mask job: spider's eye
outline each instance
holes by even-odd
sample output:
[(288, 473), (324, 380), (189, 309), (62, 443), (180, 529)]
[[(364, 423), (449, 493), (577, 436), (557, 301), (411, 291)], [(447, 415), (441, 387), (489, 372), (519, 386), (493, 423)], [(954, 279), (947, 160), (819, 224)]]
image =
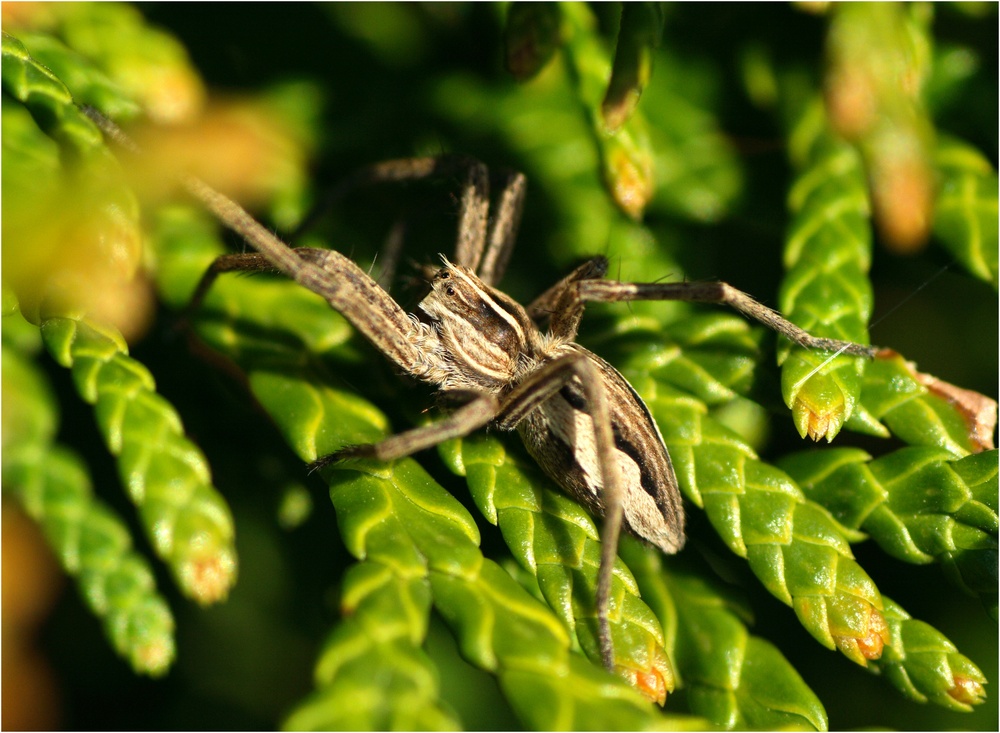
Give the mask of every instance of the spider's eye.
[(450, 273), (446, 270), (440, 270), (437, 276), (440, 279), (447, 279), (450, 277)]
[(455, 290), (454, 287), (449, 286), (446, 290), (446, 294), (449, 296), (453, 296), (455, 294)]

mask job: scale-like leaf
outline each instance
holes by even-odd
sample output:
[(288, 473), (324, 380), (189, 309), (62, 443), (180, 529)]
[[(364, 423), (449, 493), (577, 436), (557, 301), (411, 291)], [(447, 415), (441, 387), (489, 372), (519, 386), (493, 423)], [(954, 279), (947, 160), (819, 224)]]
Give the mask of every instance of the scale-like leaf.
[(653, 159), (645, 118), (639, 110), (633, 110), (627, 121), (612, 125), (606, 124), (601, 103), (611, 71), (610, 56), (595, 32), (595, 18), (584, 5), (568, 4), (563, 7), (564, 26), (567, 36), (565, 51), (574, 68), (579, 97), (587, 111), (595, 140), (601, 155), (601, 164), (605, 185), (616, 205), (631, 218), (639, 219), (654, 194), (656, 185), (653, 170)]
[[(536, 468), (511, 455), (499, 439), (473, 436), (441, 448), (453, 471), (466, 475), (472, 496), (483, 515), (499, 526), (511, 551), (522, 567), (535, 576), (540, 594), (572, 633), (577, 643), (596, 665), (601, 662), (594, 602), (600, 558), (599, 534), (590, 517), (578, 504), (562, 496)], [(610, 623), (617, 669), (650, 698), (661, 703), (674, 688), (674, 673), (664, 649), (664, 638), (656, 618), (639, 597), (637, 585), (625, 566), (619, 562), (612, 582)]]
[(109, 451), (116, 457), (121, 480), (135, 504), (154, 550), (169, 564), (182, 591), (202, 604), (214, 603), (225, 598), (236, 578), (237, 563), (232, 518), (226, 502), (212, 485), (209, 470), (200, 450), (185, 437), (180, 419), (173, 407), (155, 391), (155, 382), (146, 368), (129, 356), (125, 342), (115, 330), (72, 318), (48, 318), (41, 323), (42, 336), (53, 359), (71, 371), (80, 397), (94, 406), (97, 423)]
[(987, 406), (980, 420), (978, 409), (972, 413), (953, 399), (928, 385), (929, 380), (919, 373), (901, 355), (891, 352), (880, 356), (867, 365), (863, 382), (861, 400), (851, 426), (856, 420), (864, 432), (868, 426), (884, 424), (891, 433), (908, 444), (941, 447), (958, 458), (984, 449), (987, 440), (991, 442), (996, 419), (996, 405)]
[(822, 704), (780, 652), (766, 640), (750, 634), (744, 609), (699, 575), (681, 570), (667, 572), (660, 554), (633, 541), (626, 541), (621, 551), (635, 573), (644, 596), (659, 615), (676, 632), (677, 642), (675, 655), (689, 704), (693, 712), (704, 716), (714, 725), (727, 729), (772, 729), (784, 727), (810, 727), (816, 730), (827, 730), (827, 716)]
[(944, 449), (914, 446), (874, 459), (859, 449), (842, 449), (798, 454), (784, 458), (780, 465), (797, 479), (809, 497), (827, 507), (843, 525), (868, 533), (888, 553), (902, 561), (921, 564), (940, 562), (961, 588), (980, 597), (995, 619), (997, 610), (997, 451), (989, 451), (957, 459)]
[(985, 700), (985, 677), (976, 665), (958, 651), (954, 645), (940, 632), (928, 624), (911, 618), (906, 611), (890, 599), (885, 598), (886, 614), (892, 641), (882, 659), (875, 663), (874, 668), (881, 671), (894, 687), (910, 698), (919, 702), (931, 701), (951, 709), (967, 712)]
[(66, 87), (52, 72), (32, 59), (23, 45), (14, 37), (4, 33), (2, 40), (2, 77), (4, 90), (27, 106), (45, 132), (79, 154), (103, 149), (103, 139), (95, 125), (80, 111)]
[(934, 213), (934, 233), (938, 239), (967, 270), (977, 277), (991, 283), (996, 290), (998, 285), (998, 177), (986, 157), (972, 146), (954, 138), (939, 139), (935, 152), (934, 160), (940, 180)]
[[(804, 626), (827, 648), (838, 648), (859, 665), (877, 657), (886, 638), (879, 593), (873, 582), (854, 560), (841, 527), (822, 509), (806, 499), (797, 485), (785, 473), (759, 460), (753, 449), (735, 433), (712, 420), (700, 396), (724, 393), (717, 385), (720, 376), (734, 381), (727, 388), (746, 386), (740, 366), (755, 343), (746, 339), (744, 331), (677, 329), (682, 338), (690, 339), (679, 355), (669, 329), (632, 336), (627, 358), (618, 362), (656, 418), (669, 449), (682, 491), (697, 505), (703, 508), (716, 531), (733, 552), (748, 559), (751, 568), (772, 594), (794, 608)], [(693, 395), (691, 391), (696, 364), (710, 377)], [(703, 350), (709, 358), (701, 360), (687, 356)], [(603, 341), (608, 353), (616, 352), (613, 342)], [(636, 348), (634, 341), (649, 339), (643, 349)], [(734, 361), (727, 367), (720, 366), (724, 355)], [(672, 380), (681, 374), (681, 390)], [(703, 327), (714, 321), (707, 318), (700, 322)]]
[(8, 333), (27, 323), (15, 312), (4, 315), (3, 377), (4, 397), (3, 452), (3, 484), (40, 526), (64, 570), (73, 577), (87, 606), (102, 622), (111, 645), (138, 673), (160, 676), (168, 670), (175, 656), (174, 619), (166, 602), (157, 591), (154, 576), (145, 558), (134, 550), (128, 527), (106, 504), (94, 496), (86, 467), (77, 455), (53, 441), (58, 419), (54, 399), (42, 373), (9, 341)]
[(664, 7), (662, 3), (642, 2), (623, 5), (614, 59), (606, 93), (602, 102), (601, 109), (605, 124), (610, 131), (614, 131), (627, 121), (634, 112), (640, 97), (652, 74), (653, 56), (659, 43), (664, 22)]
[(23, 311), (33, 323), (38, 321), (40, 308), (55, 313), (84, 311), (134, 330), (142, 329), (142, 286), (133, 280), (142, 256), (138, 203), (125, 182), (119, 165), (105, 146), (98, 130), (76, 105), (68, 90), (52, 72), (32, 58), (19, 41), (5, 33), (3, 39), (4, 178), (15, 182), (4, 189), (5, 281), (17, 294)]
[(140, 113), (140, 106), (86, 56), (71, 49), (48, 33), (22, 32), (17, 38), (28, 50), (33, 58), (50, 70), (71, 90), (76, 103), (91, 105), (102, 110), (115, 119), (132, 119)]
[[(785, 273), (779, 300), (781, 313), (813, 335), (868, 344), (867, 326), (874, 299), (867, 275), (871, 262), (870, 213), (866, 182), (860, 156), (851, 146), (839, 140), (814, 122), (822, 109), (816, 102), (808, 107), (792, 134), (799, 143), (796, 163), (800, 170), (789, 196), (790, 224), (784, 252)], [(782, 390), (800, 435), (831, 441), (853, 413), (860, 394), (865, 361), (862, 357), (838, 356), (798, 347), (783, 339), (778, 355), (782, 368)]]
[(365, 561), (348, 570), (344, 578), (341, 610), (345, 617), (325, 642), (316, 666), (315, 691), (294, 710), (283, 723), (286, 730), (457, 730), (461, 727), (453, 712), (440, 702), (437, 671), (421, 649), (430, 609), (429, 587), (424, 577), (406, 579), (388, 566), (376, 561)]

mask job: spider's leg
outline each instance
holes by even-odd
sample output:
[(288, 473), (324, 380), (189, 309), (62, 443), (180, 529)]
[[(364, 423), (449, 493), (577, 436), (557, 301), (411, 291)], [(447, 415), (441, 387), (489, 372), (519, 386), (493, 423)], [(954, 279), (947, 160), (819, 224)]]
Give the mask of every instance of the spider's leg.
[[(596, 365), (584, 353), (574, 353), (559, 357), (543, 365), (507, 395), (500, 407), (498, 427), (507, 430), (513, 429), (517, 423), (561, 389), (575, 376), (579, 379), (585, 394), (588, 413), (592, 422), (595, 447), (600, 468), (604, 516), (601, 534), (601, 556), (598, 577), (596, 599), (601, 654), (604, 665), (609, 671), (614, 669), (614, 654), (610, 631), (609, 612), (613, 572), (623, 517), (624, 488), (623, 481), (615, 455), (615, 444), (609, 400), (602, 376)], [(566, 445), (561, 448), (574, 454), (582, 448), (578, 445)], [(565, 430), (549, 431), (551, 435), (574, 432), (573, 426), (565, 426)]]
[(690, 282), (665, 284), (635, 283), (595, 280), (586, 280), (578, 283), (577, 288), (580, 301), (611, 302), (637, 300), (675, 300), (723, 304), (728, 305), (746, 316), (759, 322), (791, 340), (802, 347), (861, 356), (873, 357), (878, 348), (836, 339), (816, 337), (786, 319), (778, 312), (760, 303), (745, 293), (723, 282)]
[(461, 180), (460, 210), (454, 261), (473, 270), (485, 282), (492, 285), (501, 279), (515, 241), (523, 207), (526, 179), (521, 173), (511, 173), (506, 176), (492, 225), (488, 226), (490, 190), (488, 170), (484, 164), (470, 157), (461, 155), (440, 155), (442, 156), (390, 160), (362, 168), (345, 178), (318, 203), (291, 236), (293, 241), (302, 233), (312, 227), (320, 217), (346, 195), (355, 189), (380, 183), (452, 177)]
[(462, 185), (459, 225), (455, 249), (455, 257), (456, 263), (477, 271), (486, 245), (489, 204), (489, 180), (488, 171), (485, 165), (472, 159), (464, 158), (461, 162), (465, 164), (464, 179)]
[(395, 279), (396, 271), (400, 260), (405, 238), (406, 228), (406, 222), (403, 218), (394, 223), (386, 237), (385, 241), (379, 252), (379, 273), (377, 281), (386, 291), (390, 291)]
[(349, 446), (322, 457), (308, 465), (311, 471), (348, 458), (373, 458), (383, 461), (394, 460), (434, 446), (446, 440), (466, 435), (484, 426), (497, 415), (498, 400), (490, 394), (479, 393), (473, 400), (441, 420), (429, 425), (406, 431), (390, 437), (378, 443)]
[(505, 182), (497, 203), (490, 228), (488, 241), (477, 270), (477, 274), (487, 285), (494, 285), (502, 279), (515, 243), (523, 209), (526, 190), (526, 178), (522, 173), (512, 172), (507, 174)]
[(526, 309), (530, 317), (538, 323), (548, 318), (553, 335), (568, 340), (574, 339), (583, 313), (584, 303), (579, 297), (576, 283), (582, 280), (598, 279), (603, 277), (607, 271), (609, 261), (605, 257), (599, 256), (586, 261), (535, 299)]
[(440, 178), (456, 177), (461, 180), (460, 217), (455, 253), (456, 262), (476, 271), (486, 246), (489, 200), (489, 178), (486, 166), (471, 157), (459, 155), (442, 155), (440, 156), (397, 159), (382, 162), (361, 168), (344, 179), (321, 199), (290, 237), (293, 241), (310, 228), (331, 208), (349, 193), (359, 188), (384, 183)]
[[(232, 272), (279, 272), (273, 263), (263, 255), (257, 252), (222, 254), (214, 260), (202, 276), (181, 315), (181, 322), (189, 321), (191, 316), (200, 308), (209, 291), (221, 274)], [(297, 248), (293, 251), (300, 252), (305, 248)]]
[(423, 179), (433, 176), (439, 164), (435, 157), (396, 159), (373, 164), (359, 169), (342, 179), (319, 199), (293, 232), (288, 236), (291, 241), (297, 240), (300, 236), (314, 227), (316, 223), (346, 196), (357, 189), (381, 183)]
[(255, 220), (238, 204), (198, 179), (188, 178), (185, 182), (188, 191), (197, 198), (223, 223), (244, 239), (278, 270), (304, 287), (322, 297), (341, 314), (387, 358), (403, 371), (416, 376), (424, 376), (427, 368), (426, 358), (420, 341), (421, 337), (429, 338), (394, 300), (356, 264), (341, 253), (331, 250), (304, 248), (293, 250)]

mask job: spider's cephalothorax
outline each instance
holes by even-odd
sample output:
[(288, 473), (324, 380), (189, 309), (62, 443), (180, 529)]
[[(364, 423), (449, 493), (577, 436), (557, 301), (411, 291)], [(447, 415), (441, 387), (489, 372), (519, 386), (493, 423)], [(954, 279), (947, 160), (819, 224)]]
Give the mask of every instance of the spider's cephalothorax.
[(349, 447), (313, 462), (313, 468), (360, 456), (386, 460), (402, 457), (490, 424), (503, 430), (517, 430), (529, 452), (553, 480), (604, 520), (596, 600), (602, 658), (607, 669), (615, 668), (609, 621), (610, 588), (620, 526), (672, 554), (684, 545), (684, 520), (679, 489), (663, 439), (646, 406), (623, 377), (609, 364), (574, 342), (586, 301), (675, 300), (724, 303), (774, 329), (803, 347), (872, 357), (875, 348), (813, 336), (726, 283), (643, 284), (602, 280), (608, 266), (604, 257), (587, 261), (525, 308), (496, 289), (513, 246), (526, 185), (520, 173), (508, 177), (488, 227), (488, 179), (483, 165), (463, 157), (394, 160), (365, 169), (349, 179), (355, 184), (459, 174), (465, 180), (454, 265), (446, 260), (431, 279), (431, 290), (410, 316), (363, 270), (337, 251), (287, 247), (233, 202), (194, 178), (186, 182), (189, 190), (260, 253), (222, 256), (209, 269), (191, 301), (196, 305), (217, 275), (230, 270), (277, 269), (327, 300), (399, 370), (463, 399), (463, 405), (435, 423), (393, 436), (376, 444)]
[(446, 261), (432, 278), (430, 292), (417, 306), (426, 328), (422, 330), (419, 346), (429, 359), (428, 372), (420, 377), (444, 390), (467, 390), (487, 392), (499, 397), (546, 356), (548, 344), (520, 304), (504, 294), (488, 286), (467, 268)]

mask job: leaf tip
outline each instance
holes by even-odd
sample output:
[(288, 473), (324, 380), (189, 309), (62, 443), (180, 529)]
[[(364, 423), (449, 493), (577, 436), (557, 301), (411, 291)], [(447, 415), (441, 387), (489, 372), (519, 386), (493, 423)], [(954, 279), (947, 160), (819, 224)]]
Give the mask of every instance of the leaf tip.
[(147, 674), (152, 677), (161, 677), (168, 671), (174, 660), (175, 650), (172, 637), (165, 637), (151, 642), (136, 649), (132, 656), (133, 667), (137, 672)]
[(612, 134), (627, 122), (637, 107), (642, 91), (635, 89), (631, 89), (614, 94), (610, 87), (601, 106), (601, 112), (605, 127), (607, 132)]
[(668, 691), (667, 682), (658, 669), (638, 670), (618, 666), (617, 671), (626, 681), (646, 698), (662, 707), (666, 701)]
[(954, 686), (947, 691), (948, 696), (957, 702), (964, 705), (976, 705), (980, 704), (985, 700), (986, 694), (981, 681), (972, 678), (965, 675), (957, 674), (953, 676)]
[(561, 44), (561, 12), (557, 4), (551, 3), (513, 3), (509, 8), (504, 34), (505, 62), (507, 70), (519, 81), (526, 81), (537, 75), (550, 61)]
[(882, 613), (871, 606), (865, 636), (834, 636), (834, 641), (838, 649), (846, 656), (862, 666), (867, 666), (867, 662), (881, 658), (884, 648), (890, 641), (890, 634), (888, 626)]
[[(651, 654), (640, 663), (641, 667), (618, 664), (615, 669), (617, 674), (623, 678), (646, 698), (662, 707), (666, 701), (668, 694), (674, 691), (676, 682), (672, 665), (665, 652), (659, 644), (651, 644), (649, 648)], [(636, 660), (632, 659), (634, 665)]]
[(832, 405), (820, 407), (805, 400), (797, 399), (793, 407), (793, 420), (801, 438), (809, 437), (815, 442), (825, 438), (829, 443), (837, 436), (847, 417), (843, 402)]
[(191, 559), (183, 564), (181, 571), (181, 584), (186, 593), (201, 605), (209, 605), (225, 600), (236, 579), (237, 571), (237, 564), (235, 556), (230, 550), (222, 550), (214, 554)]
[(637, 222), (642, 216), (645, 209), (653, 197), (655, 186), (651, 160), (642, 154), (634, 155), (622, 146), (615, 146), (609, 151), (605, 173), (610, 191), (617, 207)]

